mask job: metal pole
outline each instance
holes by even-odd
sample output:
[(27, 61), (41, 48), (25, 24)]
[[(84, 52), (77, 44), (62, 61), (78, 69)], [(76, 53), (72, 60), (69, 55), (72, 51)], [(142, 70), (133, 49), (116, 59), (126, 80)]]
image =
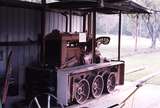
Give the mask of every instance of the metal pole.
[(93, 20), (92, 24), (93, 24), (92, 30), (93, 34), (92, 41), (92, 59), (93, 61), (91, 62), (95, 63), (95, 49), (96, 45), (95, 45), (96, 31), (96, 11), (93, 11)]
[(118, 61), (120, 61), (120, 59), (121, 53), (120, 55), (121, 49), (121, 19), (122, 15), (120, 10), (119, 17), (119, 26), (118, 39)]

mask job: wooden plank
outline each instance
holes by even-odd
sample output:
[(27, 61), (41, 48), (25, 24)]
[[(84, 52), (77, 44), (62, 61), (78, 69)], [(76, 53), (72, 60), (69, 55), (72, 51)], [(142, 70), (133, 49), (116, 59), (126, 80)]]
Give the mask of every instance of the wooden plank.
[(23, 86), (25, 79), (24, 81), (25, 75), (24, 77), (25, 73), (25, 70), (26, 64), (24, 64), (25, 60), (24, 55), (24, 46), (20, 46), (22, 47), (18, 47), (17, 51), (20, 51), (18, 52), (17, 52), (18, 58), (19, 56), (18, 63), (18, 79), (19, 89), (19, 93), (20, 95), (23, 94), (23, 90), (21, 86), (22, 84)]
[(2, 108), (1, 98), (0, 101), (0, 108)]
[(7, 20), (8, 24), (6, 25), (8, 29), (7, 32), (7, 41), (12, 41), (13, 31), (12, 30), (13, 26), (12, 21), (13, 23), (12, 15), (13, 17), (13, 10), (10, 9), (10, 7), (6, 10), (8, 10), (7, 13)]
[(4, 12), (8, 10), (4, 7), (0, 7), (0, 17), (1, 15), (0, 20), (0, 30), (1, 28), (0, 33), (0, 40), (2, 41), (6, 41), (7, 33), (6, 34), (7, 29), (6, 24), (8, 23), (6, 22), (7, 16), (7, 12)]
[(26, 41), (18, 41), (14, 42), (0, 42), (0, 46), (23, 46), (34, 45), (34, 44), (38, 45), (40, 43), (37, 41), (30, 41), (32, 42)]
[(8, 92), (9, 82), (11, 75), (13, 71), (12, 70), (12, 65), (11, 61), (12, 55), (12, 51), (11, 51), (8, 56), (7, 58), (6, 71), (5, 75), (5, 79), (3, 87), (3, 92), (4, 90), (2, 97), (2, 104), (4, 104), (5, 106), (7, 97)]
[(33, 32), (34, 28), (34, 24), (33, 26), (34, 22), (34, 14), (35, 16), (34, 11), (30, 10), (29, 11), (29, 15), (27, 24), (28, 22), (29, 26), (28, 24), (29, 28), (29, 36), (28, 34), (27, 39), (32, 39), (33, 41), (34, 35), (34, 30)]

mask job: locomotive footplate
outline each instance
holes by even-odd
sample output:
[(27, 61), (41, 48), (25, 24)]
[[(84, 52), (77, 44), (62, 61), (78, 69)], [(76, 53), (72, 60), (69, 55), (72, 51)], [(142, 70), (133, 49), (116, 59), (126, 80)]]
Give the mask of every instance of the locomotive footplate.
[(80, 104), (82, 104), (87, 101), (86, 100), (90, 98), (94, 98), (98, 97), (102, 94), (105, 94), (109, 93), (113, 90), (116, 85), (120, 85), (124, 83), (124, 61), (109, 61), (111, 62), (95, 64), (84, 65), (73, 67), (62, 69), (58, 69), (57, 74), (57, 97), (59, 102), (64, 104), (66, 106), (70, 105), (72, 103), (76, 102)]

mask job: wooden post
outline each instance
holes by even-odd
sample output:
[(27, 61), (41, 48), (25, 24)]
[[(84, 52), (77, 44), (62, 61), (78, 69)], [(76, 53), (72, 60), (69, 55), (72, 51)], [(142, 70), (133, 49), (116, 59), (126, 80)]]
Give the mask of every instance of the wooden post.
[(83, 17), (83, 32), (87, 31), (86, 30), (86, 14), (84, 14)]
[(88, 16), (88, 29), (87, 27), (88, 34), (88, 38), (91, 34), (91, 13), (89, 13)]
[(95, 63), (95, 50), (96, 44), (95, 46), (96, 33), (96, 11), (94, 9), (93, 14), (93, 19), (92, 23), (93, 25), (92, 30), (93, 34), (92, 41), (92, 59), (93, 61), (91, 62)]
[(67, 34), (68, 30), (68, 18), (67, 14), (64, 14), (64, 15), (66, 19), (66, 27), (65, 31)]
[(69, 21), (70, 23), (69, 28), (69, 32), (72, 32), (72, 10), (70, 8), (69, 15)]
[(136, 29), (135, 42), (135, 51), (137, 51), (138, 36), (140, 34), (138, 33), (139, 29), (138, 31), (139, 27), (138, 22), (139, 16), (137, 14), (136, 19)]
[(121, 51), (121, 19), (122, 15), (120, 10), (119, 17), (119, 26), (118, 39), (118, 61), (120, 61), (120, 59), (121, 53), (120, 55)]
[(40, 55), (41, 53), (40, 57), (40, 61), (44, 64), (45, 64), (45, 40), (44, 42), (45, 31), (46, 21), (44, 20), (46, 20), (45, 16), (46, 18), (45, 13), (45, 8), (46, 0), (42, 0), (42, 4), (41, 17), (41, 33), (40, 42), (41, 40), (40, 45), (41, 49), (40, 53), (41, 51)]

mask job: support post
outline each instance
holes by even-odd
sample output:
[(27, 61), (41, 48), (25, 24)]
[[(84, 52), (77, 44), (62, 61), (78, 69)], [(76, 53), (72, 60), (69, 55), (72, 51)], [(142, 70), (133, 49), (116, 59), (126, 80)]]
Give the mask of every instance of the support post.
[(137, 51), (138, 46), (137, 48), (138, 39), (139, 31), (139, 26), (138, 21), (139, 17), (137, 13), (136, 18), (136, 29), (135, 42), (135, 49), (133, 50)]
[(92, 24), (93, 24), (92, 30), (93, 34), (92, 41), (92, 59), (93, 61), (91, 62), (95, 63), (95, 50), (96, 44), (95, 46), (96, 42), (95, 44), (96, 34), (96, 11), (94, 9), (93, 14), (93, 20)]
[(83, 17), (83, 32), (87, 31), (86, 30), (86, 14), (84, 14)]
[(72, 10), (70, 8), (69, 15), (69, 24), (70, 22), (69, 28), (69, 32), (72, 32)]
[(45, 27), (46, 21), (44, 20), (46, 20), (45, 16), (46, 18), (45, 13), (45, 8), (46, 0), (42, 0), (42, 4), (41, 17), (41, 31), (40, 42), (41, 40), (40, 45), (40, 49), (41, 47), (40, 54), (40, 60), (44, 65), (45, 63), (45, 43), (44, 39), (45, 33)]
[(68, 30), (68, 17), (69, 16), (65, 15), (66, 19), (66, 30), (65, 30), (67, 34)]
[(91, 11), (88, 15), (88, 26), (87, 24), (88, 27), (87, 29), (88, 35), (89, 38), (91, 34), (91, 18), (92, 20), (91, 15)]
[(65, 31), (67, 34), (68, 30), (68, 15), (65, 13), (61, 13), (65, 18), (66, 20), (66, 24)]
[(118, 61), (120, 61), (121, 51), (121, 23), (122, 19), (121, 21), (122, 15), (121, 11), (120, 10), (119, 17), (119, 25), (118, 38)]

